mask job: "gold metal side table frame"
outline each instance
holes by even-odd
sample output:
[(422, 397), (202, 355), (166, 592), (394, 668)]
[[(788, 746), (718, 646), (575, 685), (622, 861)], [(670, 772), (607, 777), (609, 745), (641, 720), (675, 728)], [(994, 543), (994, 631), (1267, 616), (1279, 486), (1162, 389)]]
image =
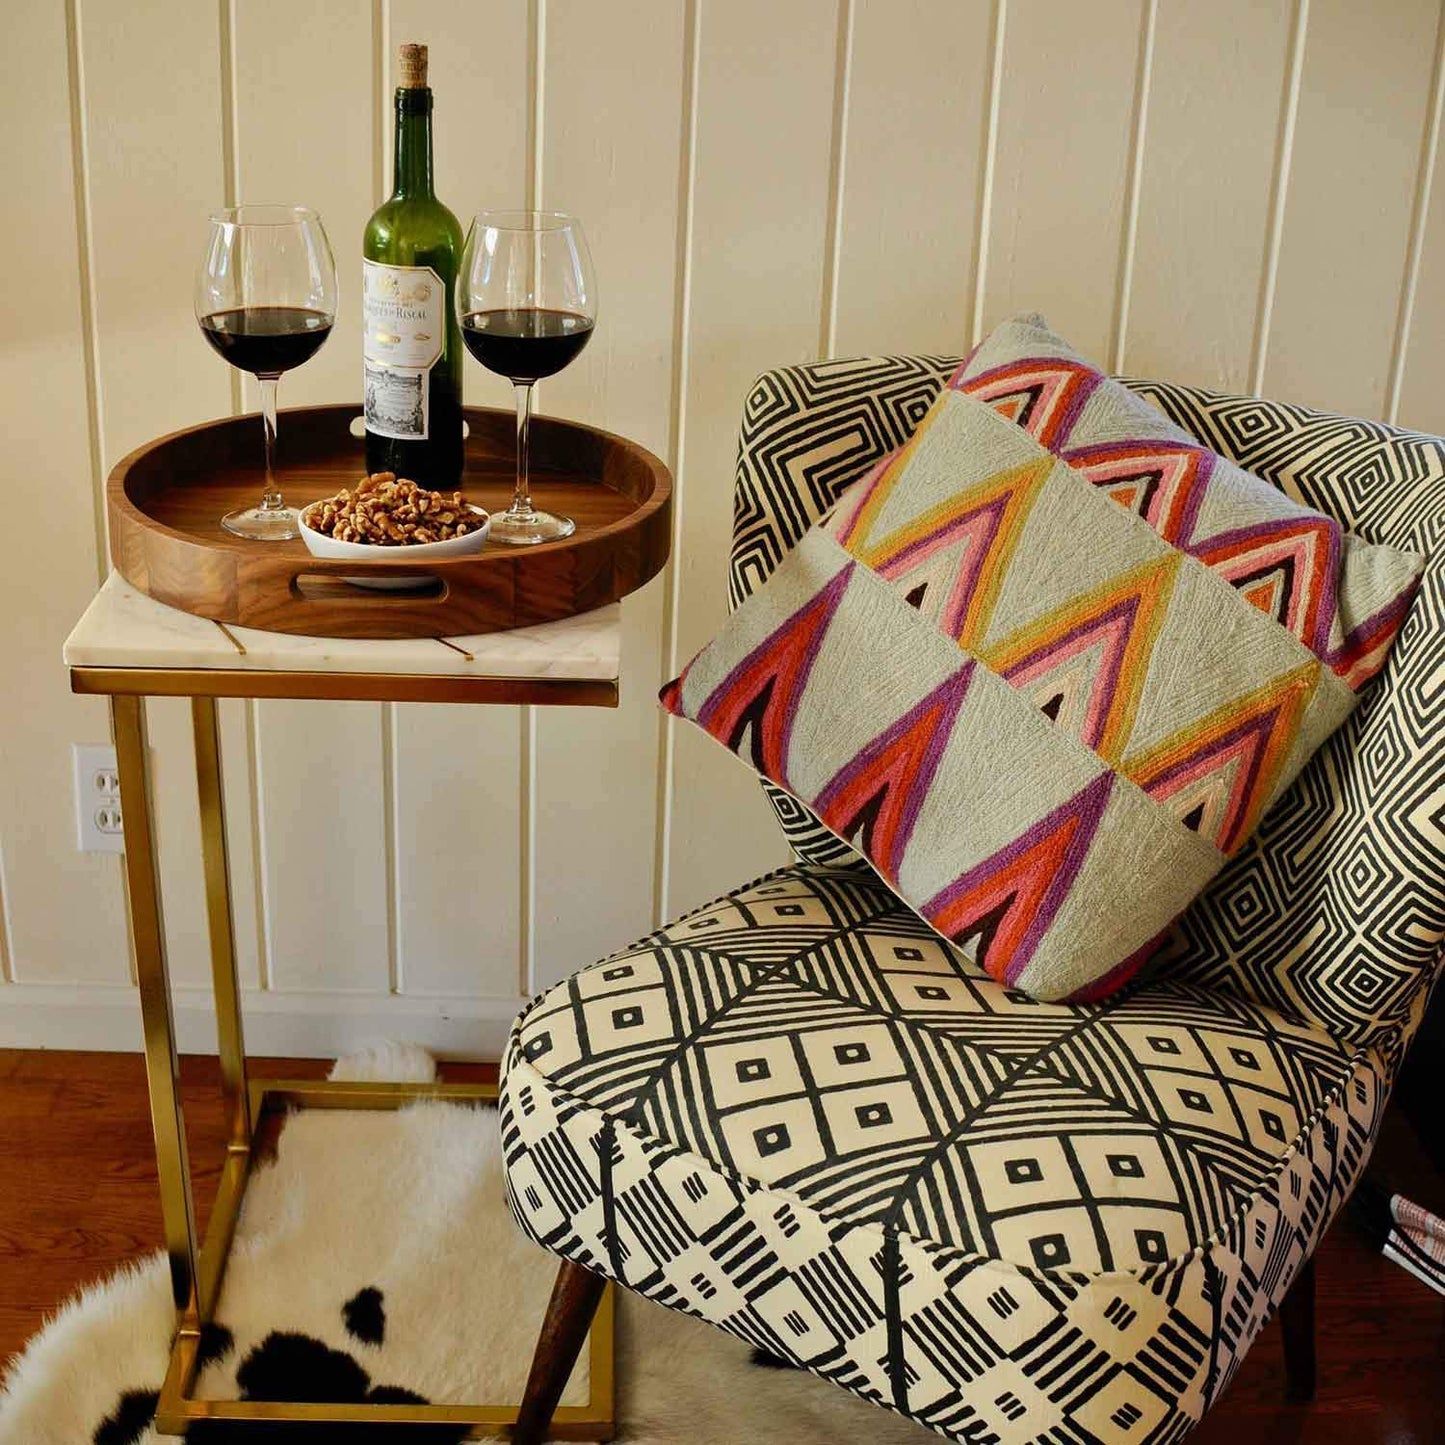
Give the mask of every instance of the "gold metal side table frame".
[[(492, 1084), (402, 1084), (248, 1079), (228, 868), (216, 698), (271, 696), (336, 699), (558, 703), (616, 706), (617, 683), (414, 676), (72, 667), (72, 691), (109, 696), (124, 822), (126, 889), (143, 1021), (146, 1066), (177, 1333), (155, 1418), (157, 1432), (180, 1435), (197, 1420), (466, 1427), (466, 1439), (506, 1437), (517, 1416), (517, 1404), (354, 1405), (202, 1400), (193, 1396), (202, 1329), (214, 1316), (261, 1126), (277, 1112), (295, 1108), (385, 1109), (428, 1098), (494, 1104), (498, 1089)], [(198, 1242), (179, 1081), (149, 773), (145, 701), (147, 694), (191, 697), (212, 977), (228, 1143), (207, 1237)], [(609, 1285), (595, 1319), (590, 1340), (590, 1397), (586, 1405), (560, 1407), (555, 1414), (553, 1439), (607, 1441), (614, 1437), (613, 1292)]]

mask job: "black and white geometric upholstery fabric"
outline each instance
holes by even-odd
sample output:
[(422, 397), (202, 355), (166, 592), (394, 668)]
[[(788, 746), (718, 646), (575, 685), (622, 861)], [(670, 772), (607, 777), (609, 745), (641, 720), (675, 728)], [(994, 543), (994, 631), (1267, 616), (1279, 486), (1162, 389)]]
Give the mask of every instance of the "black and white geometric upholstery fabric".
[(1390, 1038), (1438, 966), (1445, 929), (1445, 440), (1283, 404), (1137, 380), (1129, 384), (1196, 437), (1302, 502), (1326, 511), (1366, 541), (1395, 543), (1425, 554), (1428, 561), (1415, 602), (1383, 674), (1367, 688), (1355, 713), (1318, 753), (1246, 846), (1178, 925), (1170, 970), (1210, 987), (1235, 990), (1321, 1024), (1339, 1037), (1368, 1042)]
[[(1424, 1011), (1445, 927), (1445, 442), (1292, 407), (1131, 382), (1201, 440), (1367, 537), (1428, 554), (1421, 592), (1382, 677), (1183, 923), (1171, 958), (1124, 992), (1096, 1004), (1038, 1003), (992, 980), (900, 903), (865, 863), (788, 797), (774, 799), (800, 861), (686, 917), (540, 996), (516, 1022), (504, 1062), (500, 1103), (509, 1200), (522, 1229), (543, 1245), (962, 1442), (1178, 1442), (1220, 1392), (1364, 1168), (1398, 1062)], [(845, 488), (908, 438), (957, 359), (900, 357), (788, 367), (761, 377), (746, 405), (739, 464), (730, 597), (746, 598)]]
[[(1445, 647), (1445, 441), (1391, 427), (1271, 402), (1134, 379), (1128, 383), (1198, 439), (1303, 502), (1330, 514), (1363, 538), (1426, 553), (1428, 562), (1416, 602), (1383, 674), (1366, 690), (1362, 704), (1266, 818), (1259, 832), (1179, 923), (1167, 966), (1216, 988), (1229, 988), (1359, 1042), (1389, 1040), (1438, 965), (1445, 928), (1445, 691), (1439, 658)], [(730, 585), (734, 606), (762, 584), (787, 551), (848, 486), (903, 443), (959, 361), (955, 358), (891, 357), (792, 366), (762, 375), (746, 403), (740, 438)], [(869, 866), (796, 800), (769, 786), (768, 794), (797, 857), (818, 864)]]
[(795, 864), (689, 916), (543, 994), (517, 1022), (506, 1054), (501, 1111), (509, 1197), (520, 1226), (541, 1244), (961, 1441), (1176, 1441), (1219, 1391), (1364, 1167), (1390, 1080), (1380, 1053), (1345, 1044), (1254, 1002), (1163, 977), (1098, 1004), (1040, 1004), (997, 983), (936, 935), (869, 872)]

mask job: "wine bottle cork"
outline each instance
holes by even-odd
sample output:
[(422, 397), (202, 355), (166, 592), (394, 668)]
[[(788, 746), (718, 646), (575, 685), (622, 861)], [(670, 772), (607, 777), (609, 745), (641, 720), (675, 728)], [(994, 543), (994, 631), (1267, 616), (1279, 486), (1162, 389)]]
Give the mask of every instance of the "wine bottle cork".
[(402, 88), (418, 89), (427, 87), (428, 55), (427, 46), (413, 43), (401, 44), (399, 51), (399, 83)]

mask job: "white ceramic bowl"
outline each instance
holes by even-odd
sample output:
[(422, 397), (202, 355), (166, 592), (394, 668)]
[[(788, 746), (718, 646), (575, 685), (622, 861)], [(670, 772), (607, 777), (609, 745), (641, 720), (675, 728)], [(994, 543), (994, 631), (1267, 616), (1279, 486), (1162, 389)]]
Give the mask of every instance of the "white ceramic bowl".
[[(311, 529), (304, 520), (311, 504), (300, 509), (298, 524), (302, 538), (309, 552), (319, 558), (353, 560), (364, 562), (396, 562), (417, 563), (478, 553), (485, 545), (490, 529), (491, 515), (480, 507), (468, 504), (469, 513), (484, 519), (481, 527), (464, 535), (437, 542), (397, 546), (341, 541)], [(425, 577), (383, 577), (356, 575), (344, 579), (356, 585), (376, 590), (412, 590), (429, 585)]]

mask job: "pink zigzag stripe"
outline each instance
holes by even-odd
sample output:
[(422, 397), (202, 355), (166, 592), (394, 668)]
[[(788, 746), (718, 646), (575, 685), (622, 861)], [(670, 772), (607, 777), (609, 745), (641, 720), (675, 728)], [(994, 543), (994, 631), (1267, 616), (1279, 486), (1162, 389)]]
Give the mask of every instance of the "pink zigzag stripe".
[(1178, 536), (1170, 540), (1171, 544), (1183, 550), (1188, 548), (1218, 456), (1206, 448), (1192, 444), (1142, 439), (1137, 442), (1120, 443), (1116, 442), (1098, 443), (1059, 452), (1060, 458), (1070, 465), (1088, 465), (1095, 457), (1118, 451), (1121, 445), (1134, 445), (1140, 448), (1140, 460), (1147, 463), (1149, 452), (1165, 455), (1194, 454), (1199, 459), (1196, 480), (1189, 490), (1180, 520)]
[(1004, 848), (975, 865), (923, 906), (924, 917), (931, 918), (959, 896), (971, 890), (983, 878), (1001, 869), (1046, 837), (1067, 817), (1078, 815), (1080, 822), (1042, 904), (1020, 940), (1006, 971), (1005, 983), (1012, 984), (1029, 961), (1070, 890), (1087, 854), (1112, 792), (1116, 774), (1111, 770), (1102, 773), (1078, 793), (1035, 823)]
[(813, 805), (821, 812), (827, 811), (840, 793), (862, 773), (923, 715), (931, 711), (942, 701), (946, 705), (909, 785), (897, 832), (897, 840), (891, 857), (876, 860), (895, 880), (923, 802), (929, 791), (934, 775), (951, 738), (953, 726), (968, 690), (977, 663), (971, 657), (966, 663), (872, 740), (834, 775), (818, 794)]
[[(1338, 609), (1337, 590), (1342, 528), (1334, 519), (1320, 515), (1307, 519), (1313, 525), (1324, 522), (1330, 538), (1324, 572), (1321, 601), (1313, 638), (1301, 639), (1322, 661), (1328, 657), (1330, 632)], [(1256, 538), (1265, 539), (1305, 520), (1298, 518), (1279, 518), (1237, 528), (1193, 541), (1185, 550), (1197, 557), (1202, 550), (1221, 547)]]

